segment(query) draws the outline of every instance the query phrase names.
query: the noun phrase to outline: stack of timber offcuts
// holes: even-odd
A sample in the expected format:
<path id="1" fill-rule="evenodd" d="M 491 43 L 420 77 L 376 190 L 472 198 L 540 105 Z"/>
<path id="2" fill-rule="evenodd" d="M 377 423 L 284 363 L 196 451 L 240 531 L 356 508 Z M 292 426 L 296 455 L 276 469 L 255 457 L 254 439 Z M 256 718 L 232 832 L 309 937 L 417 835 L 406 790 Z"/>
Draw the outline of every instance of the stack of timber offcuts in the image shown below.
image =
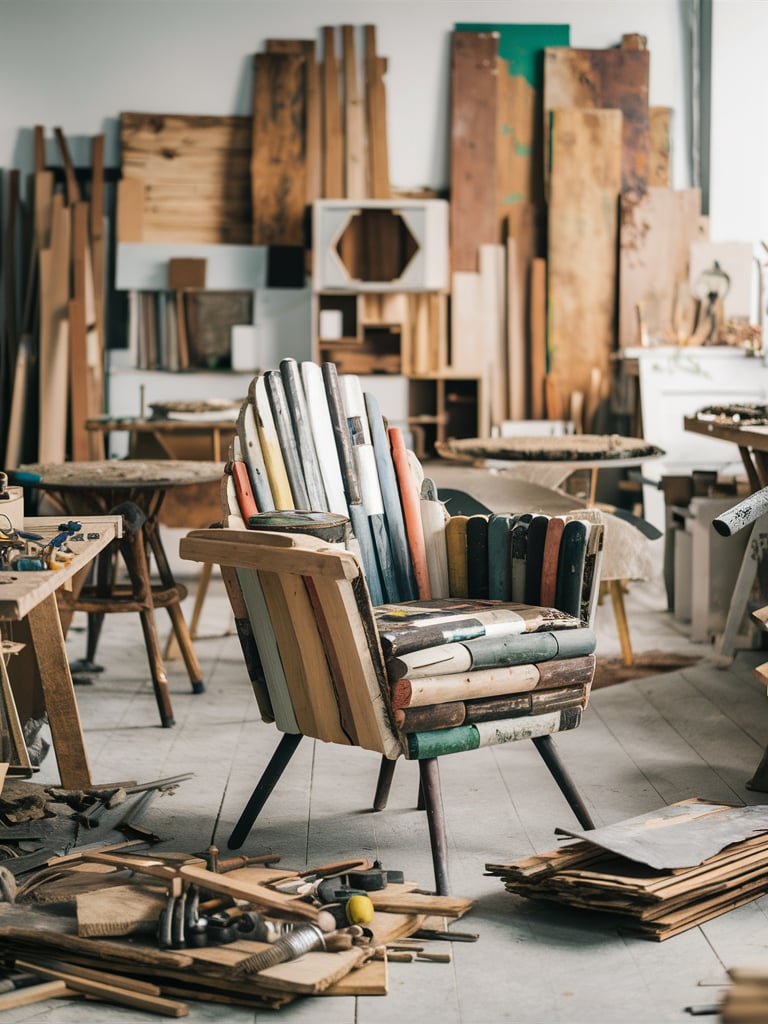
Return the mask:
<path id="1" fill-rule="evenodd" d="M 610 826 L 587 832 L 556 831 L 581 841 L 505 865 L 486 864 L 487 873 L 501 877 L 508 892 L 610 915 L 611 925 L 626 933 L 661 941 L 751 901 L 768 891 L 768 835 L 768 806 L 733 807 L 692 799 Z"/>

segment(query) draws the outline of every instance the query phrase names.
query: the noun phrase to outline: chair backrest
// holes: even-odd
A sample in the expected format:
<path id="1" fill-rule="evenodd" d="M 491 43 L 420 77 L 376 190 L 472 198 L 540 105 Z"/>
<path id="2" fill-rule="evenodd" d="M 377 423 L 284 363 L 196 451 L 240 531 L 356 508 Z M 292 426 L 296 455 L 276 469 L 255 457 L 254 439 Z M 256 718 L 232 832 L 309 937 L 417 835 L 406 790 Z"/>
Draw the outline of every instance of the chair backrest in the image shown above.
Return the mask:
<path id="1" fill-rule="evenodd" d="M 578 512 L 562 517 L 520 514 L 447 515 L 434 487 L 405 449 L 403 435 L 393 427 L 387 431 L 374 400 L 367 400 L 367 413 L 361 413 L 357 383 L 335 377 L 333 366 L 299 368 L 293 363 L 284 375 L 276 371 L 255 378 L 240 414 L 237 435 L 221 491 L 225 529 L 193 532 L 181 541 L 182 557 L 220 564 L 231 602 L 248 670 L 263 720 L 273 721 L 281 731 L 374 750 L 390 758 L 410 753 L 402 713 L 394 704 L 377 624 L 386 608 L 420 599 L 494 600 L 555 609 L 587 625 L 591 623 L 597 598 L 603 531 L 599 518 Z M 307 496 L 307 477 L 316 496 L 326 480 L 324 506 L 347 510 L 351 526 L 346 549 L 308 536 L 249 529 L 249 520 L 277 504 L 293 507 Z M 338 433 L 357 438 L 355 446 L 334 439 Z M 291 410 L 298 404 L 299 425 L 291 428 Z M 363 414 L 367 417 L 371 443 L 364 441 Z M 301 455 L 312 441 L 314 459 Z M 331 384 L 318 390 L 318 373 Z M 349 417 L 343 394 L 357 413 Z M 306 433 L 311 418 L 317 434 Z M 302 378 L 309 383 L 301 396 Z"/>
<path id="2" fill-rule="evenodd" d="M 333 363 L 318 364 L 283 359 L 279 368 L 255 377 L 241 411 L 225 497 L 225 524 L 246 527 L 253 512 L 308 507 L 348 515 L 351 525 L 349 547 L 359 555 L 373 605 L 417 599 L 472 596 L 553 605 L 591 622 L 595 610 L 603 536 L 602 524 L 579 512 L 563 517 L 521 515 L 449 516 L 415 457 L 407 451 L 402 430 L 386 424 L 373 394 L 364 394 L 357 376 L 337 374 Z"/>

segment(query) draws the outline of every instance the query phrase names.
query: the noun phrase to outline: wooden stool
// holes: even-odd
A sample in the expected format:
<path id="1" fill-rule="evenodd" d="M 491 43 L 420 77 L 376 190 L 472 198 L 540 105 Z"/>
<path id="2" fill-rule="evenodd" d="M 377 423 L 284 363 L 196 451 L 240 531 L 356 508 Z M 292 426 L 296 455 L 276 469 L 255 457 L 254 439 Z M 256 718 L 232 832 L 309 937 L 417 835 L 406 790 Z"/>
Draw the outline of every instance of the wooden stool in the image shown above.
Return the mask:
<path id="1" fill-rule="evenodd" d="M 114 584 L 114 573 L 106 588 L 104 578 L 91 585 L 85 585 L 72 603 L 72 609 L 100 616 L 110 613 L 134 612 L 139 614 L 156 698 L 163 727 L 171 727 L 174 723 L 167 678 L 153 610 L 163 607 L 168 610 L 174 635 L 181 651 L 194 693 L 204 692 L 202 673 L 180 605 L 187 592 L 185 587 L 174 580 L 154 522 L 150 523 L 143 511 L 134 502 L 126 502 L 114 508 L 114 514 L 122 515 L 124 524 L 123 536 L 117 543 L 130 579 L 130 585 Z M 151 584 L 147 545 L 155 558 L 160 578 L 160 584 Z M 89 652 L 89 658 L 95 654 L 95 649 Z"/>
<path id="2" fill-rule="evenodd" d="M 98 564 L 95 581 L 86 583 L 61 598 L 66 612 L 83 611 L 89 614 L 88 661 L 93 659 L 103 618 L 106 614 L 132 612 L 139 614 L 156 698 L 163 728 L 174 724 L 167 677 L 154 614 L 156 608 L 166 608 L 170 617 L 173 635 L 183 657 L 193 694 L 204 691 L 201 668 L 180 606 L 188 590 L 174 579 L 160 535 L 158 513 L 168 488 L 206 483 L 222 479 L 223 465 L 219 463 L 163 460 L 107 460 L 103 462 L 68 463 L 54 466 L 36 464 L 23 468 L 41 479 L 33 485 L 54 498 L 67 515 L 77 516 L 93 509 L 101 513 L 109 511 L 122 515 L 124 523 L 123 538 L 102 554 Z M 129 584 L 118 583 L 115 565 L 117 557 L 122 557 L 129 577 Z M 153 584 L 150 571 L 150 558 L 155 562 L 158 580 Z"/>

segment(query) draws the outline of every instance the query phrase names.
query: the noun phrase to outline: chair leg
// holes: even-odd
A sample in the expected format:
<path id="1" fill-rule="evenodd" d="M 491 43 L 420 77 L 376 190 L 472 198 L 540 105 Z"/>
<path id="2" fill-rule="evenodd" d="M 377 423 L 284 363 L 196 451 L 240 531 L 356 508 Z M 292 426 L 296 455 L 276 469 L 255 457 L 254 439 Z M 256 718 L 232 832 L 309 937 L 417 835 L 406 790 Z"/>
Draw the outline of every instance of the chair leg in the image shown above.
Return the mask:
<path id="1" fill-rule="evenodd" d="M 554 742 L 550 734 L 538 737 L 533 737 L 532 741 L 574 813 L 583 829 L 588 830 L 595 828 L 595 824 L 590 815 L 577 789 L 559 756 Z"/>
<path id="2" fill-rule="evenodd" d="M 392 759 L 382 756 L 373 804 L 373 811 L 383 811 L 387 804 L 392 782 L 396 764 L 396 759 Z"/>
<path id="3" fill-rule="evenodd" d="M 255 821 L 294 753 L 302 738 L 302 734 L 284 733 L 270 761 L 253 791 L 230 836 L 227 845 L 229 849 L 239 849 L 247 837 Z"/>
<path id="4" fill-rule="evenodd" d="M 435 878 L 437 895 L 448 895 L 450 888 L 447 867 L 447 844 L 444 812 L 439 774 L 438 759 L 435 757 L 419 760 L 419 766 L 421 785 L 427 816 Z"/>

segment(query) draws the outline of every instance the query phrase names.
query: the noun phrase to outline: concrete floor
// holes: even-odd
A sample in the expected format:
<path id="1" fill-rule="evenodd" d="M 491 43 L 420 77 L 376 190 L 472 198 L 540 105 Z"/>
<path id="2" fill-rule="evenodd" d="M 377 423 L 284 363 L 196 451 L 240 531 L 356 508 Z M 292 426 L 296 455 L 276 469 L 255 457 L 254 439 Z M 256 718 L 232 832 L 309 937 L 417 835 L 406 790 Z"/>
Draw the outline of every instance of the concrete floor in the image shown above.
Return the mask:
<path id="1" fill-rule="evenodd" d="M 479 933 L 476 943 L 452 943 L 452 963 L 391 964 L 388 996 L 304 998 L 277 1012 L 285 1021 L 342 1024 L 438 1024 L 588 1024 L 658 1024 L 691 1020 L 686 1007 L 717 1003 L 730 966 L 764 964 L 768 947 L 768 901 L 765 897 L 660 944 L 622 935 L 598 914 L 565 910 L 507 894 L 500 879 L 483 875 L 486 862 L 502 863 L 556 847 L 555 828 L 576 823 L 531 743 L 516 743 L 441 759 L 452 891 L 476 902 L 459 927 Z M 153 697 L 137 616 L 113 616 L 104 623 L 98 657 L 105 671 L 77 690 L 93 777 L 99 783 L 131 778 L 143 781 L 194 772 L 173 794 L 157 799 L 142 820 L 163 838 L 165 850 L 200 851 L 215 842 L 221 849 L 279 737 L 274 728 L 259 721 L 220 578 L 214 575 L 196 645 L 203 667 L 207 691 L 192 696 L 181 662 L 168 663 L 176 727 L 162 730 Z M 733 803 L 763 803 L 766 797 L 745 789 L 768 740 L 766 691 L 753 680 L 750 668 L 767 657 L 763 651 L 740 651 L 729 669 L 716 668 L 706 660 L 710 647 L 688 644 L 684 629 L 668 615 L 660 581 L 631 584 L 626 600 L 635 651 L 664 649 L 702 654 L 703 662 L 682 671 L 595 690 L 580 728 L 557 738 L 558 747 L 598 824 L 612 823 L 691 796 Z M 247 853 L 279 852 L 285 866 L 298 868 L 359 855 L 375 858 L 430 887 L 433 880 L 424 815 L 416 810 L 417 770 L 413 763 L 399 764 L 387 810 L 369 812 L 379 763 L 376 754 L 304 740 L 243 849 Z M 7 1021 L 86 1022 L 151 1020 L 151 1015 L 90 1002 L 59 1000 L 5 1013 Z M 191 1002 L 189 1021 L 274 1021 L 274 1012 Z M 619 650 L 611 605 L 606 601 L 597 614 L 598 654 L 614 656 Z M 83 656 L 85 641 L 80 619 L 67 637 L 72 659 Z M 58 781 L 54 757 L 49 754 L 36 781 Z"/>

